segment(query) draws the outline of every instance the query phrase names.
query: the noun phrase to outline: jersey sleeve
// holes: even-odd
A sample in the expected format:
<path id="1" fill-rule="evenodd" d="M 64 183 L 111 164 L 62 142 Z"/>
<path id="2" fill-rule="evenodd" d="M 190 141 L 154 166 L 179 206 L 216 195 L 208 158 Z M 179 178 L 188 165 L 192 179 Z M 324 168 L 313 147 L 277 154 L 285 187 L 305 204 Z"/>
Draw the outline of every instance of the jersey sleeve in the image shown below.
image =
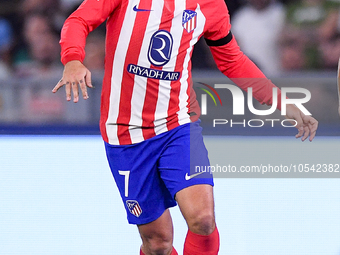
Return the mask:
<path id="1" fill-rule="evenodd" d="M 226 5 L 224 1 L 222 0 L 212 0 L 214 1 L 207 4 L 207 8 L 203 8 L 206 16 L 206 27 L 203 35 L 205 39 L 209 40 L 214 41 L 218 40 L 227 36 L 230 30 L 230 18 L 228 10 Z"/>
<path id="2" fill-rule="evenodd" d="M 78 8 L 78 9 L 69 16 L 66 20 L 62 29 L 60 42 L 61 48 L 61 62 L 64 64 L 72 60 L 78 60 L 82 62 L 85 57 L 85 50 L 86 38 L 88 34 L 96 28 L 102 23 L 106 20 L 119 4 L 120 0 L 85 0 Z"/>
<path id="3" fill-rule="evenodd" d="M 246 91 L 251 86 L 253 90 L 253 96 L 262 104 L 272 105 L 273 93 L 273 88 L 277 88 L 262 72 L 240 49 L 231 31 L 231 26 L 228 11 L 224 1 L 218 0 L 216 5 L 211 15 L 207 18 L 208 22 L 207 29 L 203 35 L 209 47 L 219 70 L 229 78 L 242 89 Z M 278 88 L 277 107 L 280 111 L 281 105 L 281 92 Z"/>
<path id="4" fill-rule="evenodd" d="M 242 89 L 246 91 L 250 86 L 253 91 L 253 97 L 262 104 L 272 105 L 273 101 L 273 88 L 277 88 L 248 57 L 242 52 L 231 32 L 228 35 L 228 36 L 217 41 L 207 41 L 215 61 L 219 70 L 229 78 Z M 281 111 L 281 91 L 277 89 L 277 108 Z"/>

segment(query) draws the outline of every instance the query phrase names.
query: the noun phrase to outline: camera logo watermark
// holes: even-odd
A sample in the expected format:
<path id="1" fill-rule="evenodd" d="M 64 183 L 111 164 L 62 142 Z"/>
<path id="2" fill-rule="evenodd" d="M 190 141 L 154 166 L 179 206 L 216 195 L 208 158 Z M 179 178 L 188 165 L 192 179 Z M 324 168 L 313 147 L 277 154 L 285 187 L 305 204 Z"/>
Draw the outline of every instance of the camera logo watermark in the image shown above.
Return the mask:
<path id="1" fill-rule="evenodd" d="M 214 96 L 213 95 L 210 91 L 204 88 L 200 87 L 197 87 L 207 93 L 201 95 L 201 114 L 203 115 L 207 115 L 207 95 L 208 94 L 212 99 L 214 102 L 215 106 L 217 106 L 217 103 Z M 202 85 L 210 89 L 217 97 L 221 105 L 222 106 L 223 106 L 222 101 L 219 95 L 215 89 L 211 86 L 207 84 L 203 83 L 199 83 Z"/>

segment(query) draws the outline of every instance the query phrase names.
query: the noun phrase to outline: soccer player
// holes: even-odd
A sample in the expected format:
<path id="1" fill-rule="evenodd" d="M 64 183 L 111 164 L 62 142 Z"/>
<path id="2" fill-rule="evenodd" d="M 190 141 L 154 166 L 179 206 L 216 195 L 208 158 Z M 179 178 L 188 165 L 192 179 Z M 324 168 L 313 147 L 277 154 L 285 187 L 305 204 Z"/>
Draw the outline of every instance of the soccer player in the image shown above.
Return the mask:
<path id="1" fill-rule="evenodd" d="M 84 49 L 87 35 L 106 19 L 107 25 L 105 68 L 102 91 L 100 129 L 105 145 L 108 161 L 122 198 L 126 210 L 129 223 L 137 225 L 142 239 L 140 254 L 172 255 L 177 253 L 173 246 L 173 226 L 168 207 L 178 205 L 189 227 L 184 246 L 184 255 L 213 255 L 219 252 L 219 236 L 214 216 L 213 181 L 210 173 L 193 174 L 193 166 L 209 166 L 207 152 L 203 143 L 199 118 L 200 111 L 192 85 L 191 74 L 191 56 L 194 45 L 202 35 L 210 47 L 219 69 L 245 90 L 250 84 L 237 78 L 266 78 L 263 74 L 240 50 L 231 32 L 231 27 L 227 8 L 223 0 L 86 0 L 80 6 L 65 22 L 61 35 L 61 61 L 65 66 L 62 78 L 54 88 L 53 93 L 65 85 L 66 99 L 70 102 L 72 92 L 74 103 L 79 101 L 79 87 L 84 99 L 88 98 L 87 87 L 92 87 L 90 71 L 82 64 L 85 54 Z M 287 116 L 297 121 L 298 137 L 314 139 L 318 123 L 313 117 L 304 115 L 295 105 L 287 105 Z M 269 82 L 252 84 L 255 98 L 262 103 L 271 105 L 273 84 Z"/>

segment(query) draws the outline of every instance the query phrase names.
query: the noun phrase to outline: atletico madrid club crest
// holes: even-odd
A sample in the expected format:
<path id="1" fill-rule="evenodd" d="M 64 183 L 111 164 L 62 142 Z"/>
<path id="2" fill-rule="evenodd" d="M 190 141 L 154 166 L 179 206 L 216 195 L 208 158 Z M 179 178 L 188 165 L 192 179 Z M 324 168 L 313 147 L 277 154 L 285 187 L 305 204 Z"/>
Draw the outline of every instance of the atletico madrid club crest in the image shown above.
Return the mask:
<path id="1" fill-rule="evenodd" d="M 182 24 L 183 28 L 189 33 L 193 31 L 196 28 L 197 24 L 197 13 L 195 11 L 189 10 L 185 10 L 183 11 Z"/>
<path id="2" fill-rule="evenodd" d="M 126 203 L 128 208 L 131 213 L 137 217 L 141 216 L 142 210 L 138 202 L 134 200 L 127 200 Z"/>

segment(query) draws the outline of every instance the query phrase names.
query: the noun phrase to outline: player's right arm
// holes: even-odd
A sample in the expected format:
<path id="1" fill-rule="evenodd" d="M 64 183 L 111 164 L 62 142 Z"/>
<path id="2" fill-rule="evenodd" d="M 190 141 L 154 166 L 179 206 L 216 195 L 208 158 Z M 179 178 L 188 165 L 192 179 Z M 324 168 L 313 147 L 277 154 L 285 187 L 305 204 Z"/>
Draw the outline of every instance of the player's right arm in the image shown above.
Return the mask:
<path id="1" fill-rule="evenodd" d="M 78 102 L 79 98 L 79 86 L 81 89 L 84 100 L 88 98 L 87 87 L 93 87 L 91 83 L 91 72 L 82 64 L 85 57 L 85 49 L 86 39 L 89 33 L 103 23 L 120 4 L 121 0 L 85 0 L 74 13 L 69 16 L 65 22 L 61 32 L 61 38 L 60 42 L 61 48 L 61 61 L 64 65 L 64 70 L 62 79 L 57 84 L 52 91 L 54 93 L 58 91 L 61 87 L 65 86 L 66 94 L 66 98 L 69 102 L 71 99 L 71 91 L 73 94 L 74 102 Z"/>

